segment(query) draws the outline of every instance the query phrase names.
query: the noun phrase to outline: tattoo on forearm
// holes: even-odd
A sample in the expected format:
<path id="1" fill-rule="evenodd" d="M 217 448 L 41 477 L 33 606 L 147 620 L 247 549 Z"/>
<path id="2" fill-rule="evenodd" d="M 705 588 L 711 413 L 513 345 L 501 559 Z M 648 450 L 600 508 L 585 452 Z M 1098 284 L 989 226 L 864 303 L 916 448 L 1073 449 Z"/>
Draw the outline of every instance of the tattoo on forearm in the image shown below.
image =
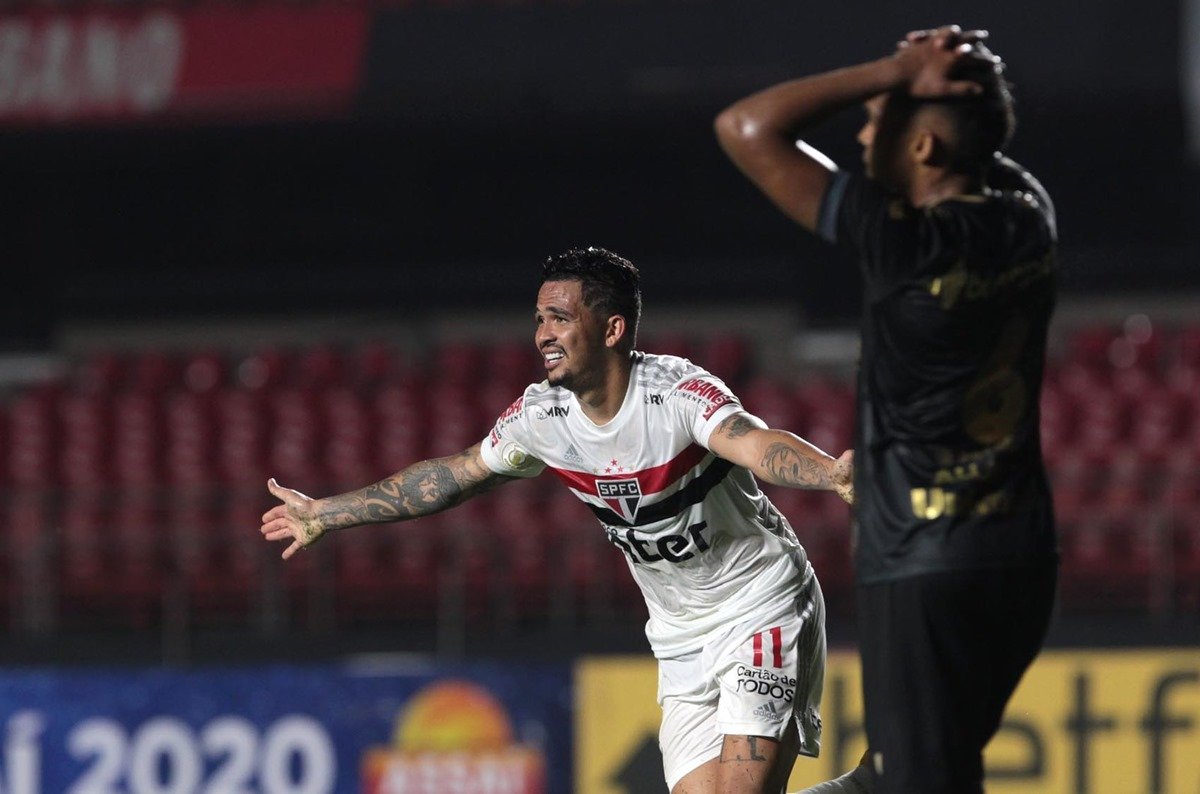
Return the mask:
<path id="1" fill-rule="evenodd" d="M 753 761 L 768 761 L 767 757 L 759 752 L 758 741 L 760 737 L 753 736 L 749 736 L 745 738 L 748 745 L 748 757 L 743 757 L 740 748 L 736 751 L 727 756 L 724 751 L 724 747 L 721 755 L 719 759 L 719 763 L 727 763 Z"/>
<path id="2" fill-rule="evenodd" d="M 325 500 L 319 522 L 327 527 L 395 521 L 429 515 L 452 507 L 509 479 L 479 468 L 472 459 L 472 451 L 454 456 L 417 463 L 392 476 L 357 491 Z"/>
<path id="3" fill-rule="evenodd" d="M 760 464 L 769 475 L 768 480 L 773 484 L 799 488 L 818 489 L 829 489 L 831 485 L 827 467 L 819 460 L 801 454 L 791 445 L 781 442 L 774 442 L 768 448 Z"/>
<path id="4" fill-rule="evenodd" d="M 756 425 L 747 417 L 743 414 L 736 414 L 724 420 L 717 430 L 731 439 L 738 438 L 744 436 L 756 428 Z"/>

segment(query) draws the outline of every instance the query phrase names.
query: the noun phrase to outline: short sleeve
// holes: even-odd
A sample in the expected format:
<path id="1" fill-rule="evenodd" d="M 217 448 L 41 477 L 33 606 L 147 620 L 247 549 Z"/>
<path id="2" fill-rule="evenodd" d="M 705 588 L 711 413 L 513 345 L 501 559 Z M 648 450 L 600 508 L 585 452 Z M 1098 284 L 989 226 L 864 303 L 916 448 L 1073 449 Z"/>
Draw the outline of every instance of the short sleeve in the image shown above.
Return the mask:
<path id="1" fill-rule="evenodd" d="M 682 422 L 687 426 L 694 440 L 706 449 L 712 432 L 727 417 L 743 410 L 740 401 L 720 379 L 702 370 L 681 381 L 671 390 L 670 397 L 673 409 Z"/>
<path id="2" fill-rule="evenodd" d="M 828 241 L 850 250 L 859 262 L 870 292 L 885 289 L 905 275 L 904 269 L 914 261 L 919 239 L 920 214 L 903 199 L 886 191 L 876 182 L 863 175 L 839 171 L 831 179 L 822 202 L 818 219 L 818 234 Z"/>
<path id="3" fill-rule="evenodd" d="M 491 432 L 481 443 L 481 457 L 490 470 L 498 474 L 516 477 L 527 478 L 536 476 L 544 470 L 545 465 L 530 449 L 524 401 L 524 397 L 518 399 L 499 416 Z"/>

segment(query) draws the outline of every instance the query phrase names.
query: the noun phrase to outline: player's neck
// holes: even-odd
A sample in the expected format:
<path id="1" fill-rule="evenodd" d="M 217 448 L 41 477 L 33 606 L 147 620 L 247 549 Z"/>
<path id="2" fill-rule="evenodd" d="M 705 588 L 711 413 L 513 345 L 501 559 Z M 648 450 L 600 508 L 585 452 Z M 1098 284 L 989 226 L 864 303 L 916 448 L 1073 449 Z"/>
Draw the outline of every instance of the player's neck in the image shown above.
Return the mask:
<path id="1" fill-rule="evenodd" d="M 981 180 L 968 175 L 950 172 L 940 169 L 922 169 L 914 174 L 908 192 L 908 199 L 913 206 L 920 208 L 932 206 L 942 201 L 957 196 L 981 194 L 983 185 Z"/>
<path id="2" fill-rule="evenodd" d="M 604 374 L 593 387 L 575 393 L 585 416 L 596 425 L 604 425 L 613 419 L 622 408 L 628 390 L 632 366 L 632 358 L 628 356 L 613 355 L 609 357 Z"/>

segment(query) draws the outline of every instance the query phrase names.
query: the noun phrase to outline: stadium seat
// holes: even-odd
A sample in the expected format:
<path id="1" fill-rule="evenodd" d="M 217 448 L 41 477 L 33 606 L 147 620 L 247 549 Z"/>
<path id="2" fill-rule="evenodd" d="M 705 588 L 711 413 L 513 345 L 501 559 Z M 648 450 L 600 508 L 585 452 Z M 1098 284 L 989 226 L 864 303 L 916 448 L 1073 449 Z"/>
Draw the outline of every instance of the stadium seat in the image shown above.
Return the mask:
<path id="1" fill-rule="evenodd" d="M 58 395 L 53 390 L 41 391 L 27 391 L 16 396 L 8 406 L 9 430 L 8 434 L 9 444 L 6 465 L 9 480 L 18 487 L 49 487 L 59 480 L 59 456 L 57 452 L 60 434 L 55 407 Z"/>
<path id="2" fill-rule="evenodd" d="M 180 361 L 171 353 L 164 350 L 146 349 L 131 353 L 130 370 L 127 380 L 127 389 L 150 394 L 157 394 L 179 385 L 181 381 Z"/>
<path id="3" fill-rule="evenodd" d="M 71 487 L 96 487 L 108 481 L 111 475 L 112 425 L 111 409 L 107 396 L 86 395 L 70 392 L 62 395 L 57 406 L 59 421 L 62 432 L 59 469 L 63 483 Z"/>
<path id="4" fill-rule="evenodd" d="M 270 416 L 261 394 L 242 389 L 229 389 L 217 394 L 214 404 L 216 427 L 218 433 L 216 455 L 217 470 L 223 482 L 244 486 L 247 482 L 264 482 L 267 474 L 267 450 L 270 440 Z"/>
<path id="5" fill-rule="evenodd" d="M 389 342 L 381 339 L 374 339 L 353 346 L 348 355 L 346 385 L 362 392 L 370 392 L 381 388 L 386 385 L 405 381 L 413 376 L 412 362 Z"/>
<path id="6" fill-rule="evenodd" d="M 176 486 L 191 487 L 214 482 L 216 477 L 215 464 L 216 437 L 219 431 L 214 418 L 213 400 L 207 395 L 201 395 L 190 392 L 175 392 L 167 396 L 163 408 L 165 447 L 163 453 L 167 480 Z"/>
<path id="7" fill-rule="evenodd" d="M 426 416 L 426 399 L 423 389 L 415 383 L 391 385 L 379 391 L 374 397 L 373 408 L 377 439 L 377 464 L 382 471 L 391 472 L 425 457 L 427 452 L 427 437 L 429 422 Z"/>
<path id="8" fill-rule="evenodd" d="M 292 356 L 290 352 L 278 347 L 262 347 L 237 360 L 234 370 L 235 386 L 251 392 L 259 392 L 276 388 L 285 384 L 291 374 Z"/>
<path id="9" fill-rule="evenodd" d="M 1188 411 L 1190 407 L 1183 396 L 1155 385 L 1147 389 L 1133 402 L 1131 413 L 1130 439 L 1133 446 L 1144 459 L 1151 461 L 1160 461 L 1168 457 L 1171 451 L 1187 437 L 1192 419 Z"/>
<path id="10" fill-rule="evenodd" d="M 228 357 L 220 350 L 200 350 L 186 354 L 181 364 L 182 373 L 181 380 L 183 389 L 190 393 L 204 395 L 213 393 L 229 384 L 230 375 Z"/>
<path id="11" fill-rule="evenodd" d="M 145 488 L 160 482 L 164 473 L 162 457 L 163 428 L 161 415 L 162 395 L 150 395 L 138 392 L 117 395 L 112 402 L 112 467 L 116 482 L 128 487 Z"/>
<path id="12" fill-rule="evenodd" d="M 761 376 L 751 378 L 741 390 L 738 395 L 747 411 L 759 417 L 771 427 L 798 433 L 804 432 L 801 424 L 804 419 L 807 406 L 797 399 L 789 386 L 776 379 Z"/>
<path id="13" fill-rule="evenodd" d="M 740 394 L 740 387 L 749 375 L 753 365 L 752 356 L 749 343 L 740 335 L 729 333 L 717 333 L 702 341 L 697 356 L 697 363 L 723 380 L 736 392 Z"/>
<path id="14" fill-rule="evenodd" d="M 1177 608 L 1194 615 L 1200 612 L 1200 504 L 1187 508 L 1176 509 L 1168 513 L 1168 529 L 1170 537 L 1171 568 L 1164 574 L 1169 574 L 1174 586 Z"/>
<path id="15" fill-rule="evenodd" d="M 482 376 L 486 370 L 484 353 L 481 345 L 469 340 L 445 340 L 434 347 L 427 360 L 426 370 L 435 381 L 457 387 L 465 387 L 476 386 L 483 380 Z"/>

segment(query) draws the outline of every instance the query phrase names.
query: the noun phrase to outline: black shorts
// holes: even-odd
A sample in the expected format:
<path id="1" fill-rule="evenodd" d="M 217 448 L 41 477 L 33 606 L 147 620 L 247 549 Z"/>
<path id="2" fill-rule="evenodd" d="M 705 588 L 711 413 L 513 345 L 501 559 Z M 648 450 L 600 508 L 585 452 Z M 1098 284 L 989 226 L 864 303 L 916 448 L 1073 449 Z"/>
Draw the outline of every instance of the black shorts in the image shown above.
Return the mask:
<path id="1" fill-rule="evenodd" d="M 1057 562 L 1033 568 L 959 571 L 930 574 L 878 584 L 859 586 L 857 600 L 866 728 L 876 774 L 875 791 L 879 794 L 971 794 L 982 791 L 983 749 L 998 729 L 1006 705 L 1023 674 L 1041 648 L 1052 612 L 1057 579 Z"/>

